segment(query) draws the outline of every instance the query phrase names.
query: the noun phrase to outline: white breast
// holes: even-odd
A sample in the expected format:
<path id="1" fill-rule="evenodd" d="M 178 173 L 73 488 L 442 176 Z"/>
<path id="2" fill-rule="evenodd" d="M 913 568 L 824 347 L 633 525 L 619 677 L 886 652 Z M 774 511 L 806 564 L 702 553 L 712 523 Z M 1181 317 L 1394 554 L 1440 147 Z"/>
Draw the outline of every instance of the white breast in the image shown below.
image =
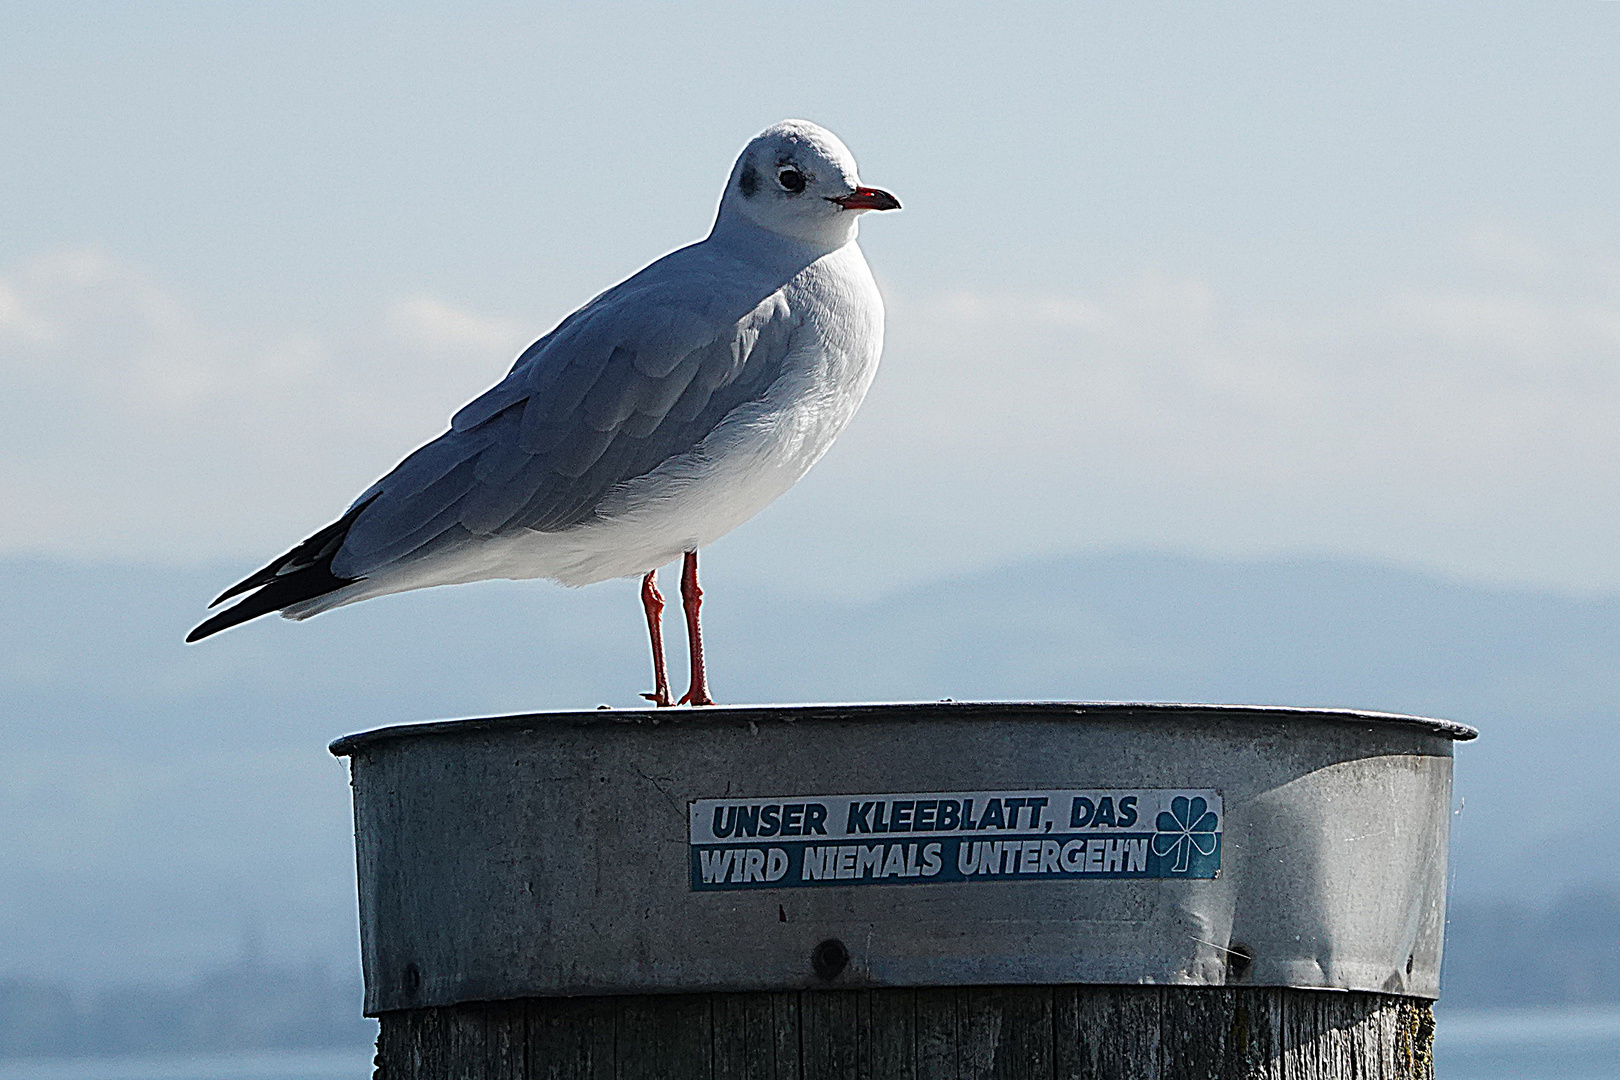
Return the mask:
<path id="1" fill-rule="evenodd" d="M 753 516 L 794 484 L 827 450 L 852 417 L 871 384 L 881 351 L 884 316 L 879 292 L 859 248 L 853 242 L 813 264 L 782 289 L 790 309 L 802 315 L 786 370 L 761 399 L 738 408 L 691 454 L 680 456 L 610 492 L 601 508 L 601 519 L 565 532 L 492 539 L 474 557 L 477 567 L 462 564 L 455 580 L 548 577 L 573 586 L 642 573 L 709 544 Z"/>

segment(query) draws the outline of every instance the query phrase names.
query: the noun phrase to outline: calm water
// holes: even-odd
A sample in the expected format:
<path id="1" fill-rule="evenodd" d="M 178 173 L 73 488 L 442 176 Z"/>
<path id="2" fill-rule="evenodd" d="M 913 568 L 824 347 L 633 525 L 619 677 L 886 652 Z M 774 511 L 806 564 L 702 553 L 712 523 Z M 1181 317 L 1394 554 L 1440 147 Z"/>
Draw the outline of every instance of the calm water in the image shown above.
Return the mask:
<path id="1" fill-rule="evenodd" d="M 1620 1008 L 1477 1011 L 1444 1011 L 1440 1014 L 1436 1045 L 1436 1080 L 1620 1080 Z M 0 1080 L 370 1080 L 372 1050 L 363 1046 L 352 1051 L 168 1058 L 133 1058 L 0 1062 Z"/>
<path id="2" fill-rule="evenodd" d="M 1437 1016 L 1436 1080 L 1553 1080 L 1620 1080 L 1620 1007 L 1583 1009 L 1559 1008 L 1489 1011 L 1440 1011 Z"/>
<path id="3" fill-rule="evenodd" d="M 369 1080 L 372 1074 L 372 1048 L 362 1047 L 350 1051 L 290 1052 L 266 1054 L 175 1057 L 144 1057 L 0 1062 L 0 1080 Z"/>

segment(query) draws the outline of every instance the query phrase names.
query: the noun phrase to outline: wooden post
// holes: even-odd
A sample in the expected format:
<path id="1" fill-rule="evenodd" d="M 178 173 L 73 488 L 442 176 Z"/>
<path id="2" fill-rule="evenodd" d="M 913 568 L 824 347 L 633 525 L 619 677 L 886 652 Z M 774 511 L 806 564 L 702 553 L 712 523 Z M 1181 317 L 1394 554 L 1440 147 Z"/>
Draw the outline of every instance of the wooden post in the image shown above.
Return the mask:
<path id="1" fill-rule="evenodd" d="M 1475 733 L 1444 721 L 1343 711 L 1211 706 L 941 703 L 542 714 L 382 729 L 333 744 L 352 761 L 367 1013 L 381 1018 L 377 1080 L 1256 1080 L 1428 1080 L 1443 931 L 1453 743 Z"/>
<path id="2" fill-rule="evenodd" d="M 1269 988 L 1024 986 L 530 999 L 383 1013 L 375 1080 L 1075 1080 L 1367 1080 L 1432 1080 L 1433 1015 L 1427 1002 L 1392 995 Z"/>

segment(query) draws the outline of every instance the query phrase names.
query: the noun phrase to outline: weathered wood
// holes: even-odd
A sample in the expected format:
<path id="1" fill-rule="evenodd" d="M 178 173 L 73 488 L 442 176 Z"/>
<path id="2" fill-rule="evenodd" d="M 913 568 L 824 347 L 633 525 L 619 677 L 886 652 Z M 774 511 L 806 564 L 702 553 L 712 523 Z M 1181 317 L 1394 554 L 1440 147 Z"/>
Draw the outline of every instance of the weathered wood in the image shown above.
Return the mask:
<path id="1" fill-rule="evenodd" d="M 1039 986 L 857 990 L 538 999 L 388 1012 L 381 1017 L 376 1080 L 963 1080 L 1432 1080 L 1433 1013 L 1423 1000 L 1374 993 L 1252 988 Z"/>
<path id="2" fill-rule="evenodd" d="M 952 989 L 922 988 L 914 991 L 916 1080 L 953 1080 L 958 1074 L 958 1053 L 956 991 Z"/>
<path id="3" fill-rule="evenodd" d="M 1161 1075 L 1159 1050 L 1162 990 L 1154 987 L 1080 987 L 1057 987 L 1054 992 L 1054 1020 L 1055 1076 L 1076 1080 L 1159 1080 Z"/>
<path id="4" fill-rule="evenodd" d="M 856 1077 L 857 1045 L 858 1041 L 857 1020 L 858 992 L 835 992 L 801 995 L 798 1008 L 801 1018 L 803 1060 L 801 1075 L 804 1080 L 839 1080 Z"/>
<path id="5" fill-rule="evenodd" d="M 714 995 L 667 995 L 619 998 L 615 1044 L 615 1080 L 668 1080 L 673 1077 L 711 1077 L 714 1071 Z"/>
<path id="6" fill-rule="evenodd" d="M 1052 1017 L 1053 987 L 977 987 L 958 990 L 959 1048 L 957 1076 L 963 1080 L 1022 1080 L 1026 1077 L 1048 1077 L 1053 1075 L 1052 1057 L 1054 1045 Z"/>
<path id="7" fill-rule="evenodd" d="M 619 999 L 603 998 L 550 999 L 542 1009 L 533 1008 L 531 1002 L 514 1002 L 523 1012 L 526 1054 L 521 1080 L 615 1080 L 615 1023 L 619 1008 Z M 467 1006 L 472 1009 L 481 1009 L 487 1006 Z M 380 1070 L 378 1075 L 390 1075 Z"/>
<path id="8" fill-rule="evenodd" d="M 884 993 L 860 993 L 862 1027 L 860 1033 L 862 1042 L 857 1061 L 859 1080 L 917 1080 L 917 992 L 911 989 Z"/>

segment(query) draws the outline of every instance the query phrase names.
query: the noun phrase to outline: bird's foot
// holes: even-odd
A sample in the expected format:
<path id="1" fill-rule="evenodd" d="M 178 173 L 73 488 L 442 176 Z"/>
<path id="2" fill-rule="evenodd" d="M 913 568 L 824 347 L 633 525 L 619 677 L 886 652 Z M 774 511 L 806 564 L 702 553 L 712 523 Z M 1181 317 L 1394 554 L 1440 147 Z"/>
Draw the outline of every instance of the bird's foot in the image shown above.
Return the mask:
<path id="1" fill-rule="evenodd" d="M 709 695 L 706 688 L 693 687 L 687 691 L 680 700 L 679 704 L 698 706 L 711 706 L 717 704 Z"/>
<path id="2" fill-rule="evenodd" d="M 672 707 L 675 703 L 671 701 L 667 691 L 656 693 L 642 693 L 641 697 L 654 703 L 656 707 Z"/>

